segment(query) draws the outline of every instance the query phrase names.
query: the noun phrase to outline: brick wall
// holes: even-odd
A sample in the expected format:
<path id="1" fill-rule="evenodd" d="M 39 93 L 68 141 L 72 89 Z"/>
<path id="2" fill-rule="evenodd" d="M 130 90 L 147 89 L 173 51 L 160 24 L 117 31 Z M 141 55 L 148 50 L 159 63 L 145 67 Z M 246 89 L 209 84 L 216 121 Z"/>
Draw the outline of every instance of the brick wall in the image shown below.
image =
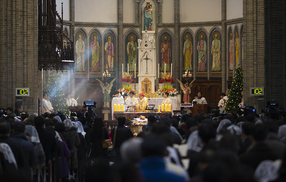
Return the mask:
<path id="1" fill-rule="evenodd" d="M 265 96 L 266 101 L 271 99 L 275 99 L 279 101 L 280 106 L 286 108 L 286 62 L 285 64 L 286 58 L 286 1 L 282 0 L 265 0 L 265 68 L 265 72 L 266 98 Z"/>
<path id="2" fill-rule="evenodd" d="M 38 99 L 38 83 L 39 79 L 38 64 L 38 59 L 37 14 L 37 0 L 1 0 L 0 3 L 0 67 L 0 107 L 11 107 L 15 108 L 15 103 L 17 99 L 22 99 L 24 110 L 30 113 L 37 112 Z M 30 90 L 30 97 L 16 98 L 15 95 L 15 89 L 20 87 L 28 87 Z"/>
<path id="3" fill-rule="evenodd" d="M 254 106 L 256 109 L 258 105 L 257 103 L 258 97 L 254 97 L 250 96 L 250 87 L 264 87 L 265 83 L 264 54 L 265 47 L 264 40 L 264 0 L 244 0 L 243 11 L 243 21 L 244 27 L 243 31 L 244 39 L 244 44 L 243 48 L 244 50 L 243 64 L 244 83 L 243 81 L 244 93 L 244 105 Z"/>

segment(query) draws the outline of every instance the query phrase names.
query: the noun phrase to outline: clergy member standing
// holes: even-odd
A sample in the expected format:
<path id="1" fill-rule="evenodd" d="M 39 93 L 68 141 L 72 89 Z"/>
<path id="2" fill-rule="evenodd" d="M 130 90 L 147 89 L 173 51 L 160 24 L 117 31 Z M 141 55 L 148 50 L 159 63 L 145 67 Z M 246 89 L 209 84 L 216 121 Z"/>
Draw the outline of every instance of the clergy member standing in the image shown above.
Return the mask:
<path id="1" fill-rule="evenodd" d="M 67 97 L 67 105 L 70 106 L 77 106 L 78 104 L 77 99 L 74 99 L 72 94 L 70 92 Z"/>
<path id="2" fill-rule="evenodd" d="M 140 102 L 136 107 L 137 112 L 145 112 L 145 110 L 148 104 L 148 100 L 145 96 L 144 98 L 144 94 L 142 93 L 139 94 Z"/>
<path id="3" fill-rule="evenodd" d="M 132 91 L 130 91 L 129 96 L 130 97 L 126 99 L 126 105 L 129 106 L 134 106 L 138 105 L 138 99 L 134 97 L 135 93 Z"/>
<path id="4" fill-rule="evenodd" d="M 198 103 L 196 104 L 207 104 L 207 102 L 205 98 L 203 96 L 202 98 L 202 93 L 199 91 L 197 95 L 199 95 L 197 96 L 199 97 L 194 100 Z"/>
<path id="5" fill-rule="evenodd" d="M 223 113 L 225 109 L 226 103 L 224 99 L 225 95 L 225 93 L 221 93 L 220 96 L 220 100 L 218 104 L 219 109 L 220 113 Z"/>
<path id="6" fill-rule="evenodd" d="M 43 111 L 42 109 L 42 114 L 46 113 L 50 113 L 49 114 L 53 112 L 53 108 L 51 102 L 50 103 L 48 94 L 44 94 L 43 97 L 42 101 L 42 105 Z"/>
<path id="7" fill-rule="evenodd" d="M 169 104 L 167 105 L 171 104 L 171 101 L 169 97 L 168 99 L 169 93 L 168 92 L 164 92 L 163 96 L 164 98 L 164 99 L 161 104 L 161 105 L 164 104 Z"/>

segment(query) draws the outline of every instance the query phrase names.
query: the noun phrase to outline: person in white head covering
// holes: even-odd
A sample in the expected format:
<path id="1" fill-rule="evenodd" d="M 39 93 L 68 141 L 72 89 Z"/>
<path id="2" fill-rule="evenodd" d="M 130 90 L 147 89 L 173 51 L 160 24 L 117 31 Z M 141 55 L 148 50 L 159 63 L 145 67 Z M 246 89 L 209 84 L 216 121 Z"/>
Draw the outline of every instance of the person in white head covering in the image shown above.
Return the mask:
<path id="1" fill-rule="evenodd" d="M 10 164 L 12 164 L 7 166 L 5 165 L 6 166 L 1 165 L 2 167 L 2 171 L 11 171 L 13 169 L 18 169 L 16 160 L 12 151 L 9 145 L 5 143 L 0 143 L 0 152 L 3 156 L 5 158 L 1 160 L 3 160 L 4 160 Z M 0 162 L 2 163 L 5 161 Z M 1 158 L 1 157 L 0 155 L 0 160 Z"/>
<path id="2" fill-rule="evenodd" d="M 25 128 L 25 132 L 26 136 L 31 143 L 33 144 L 35 151 L 37 162 L 36 167 L 38 167 L 40 168 L 45 165 L 45 154 L 42 145 L 41 145 L 37 130 L 31 125 L 26 125 Z"/>
<path id="3" fill-rule="evenodd" d="M 188 150 L 192 150 L 198 152 L 200 152 L 202 149 L 202 145 L 198 135 L 198 130 L 194 130 L 196 131 L 193 131 L 189 137 L 187 142 L 188 148 Z"/>
<path id="4" fill-rule="evenodd" d="M 218 128 L 217 129 L 217 133 L 219 133 L 221 129 L 222 129 L 225 124 L 231 123 L 232 122 L 228 119 L 223 119 L 219 124 Z"/>
<path id="5" fill-rule="evenodd" d="M 286 143 L 286 124 L 282 125 L 279 127 L 278 133 L 278 137 L 280 140 L 281 141 L 285 143 Z"/>
<path id="6" fill-rule="evenodd" d="M 62 123 L 62 121 L 60 117 L 58 116 L 54 116 L 55 119 L 60 123 Z"/>

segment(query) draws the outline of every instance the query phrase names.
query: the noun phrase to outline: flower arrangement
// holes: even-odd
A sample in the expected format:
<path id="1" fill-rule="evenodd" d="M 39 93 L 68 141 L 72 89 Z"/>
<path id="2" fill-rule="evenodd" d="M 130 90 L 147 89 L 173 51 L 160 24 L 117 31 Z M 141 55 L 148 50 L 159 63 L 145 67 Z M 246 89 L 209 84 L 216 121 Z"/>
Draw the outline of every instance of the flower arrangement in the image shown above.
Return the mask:
<path id="1" fill-rule="evenodd" d="M 174 97 L 180 94 L 178 92 L 175 88 L 163 88 L 163 87 L 156 92 L 156 93 L 161 96 L 163 96 L 164 92 L 168 92 L 170 94 L 168 95 Z"/>
<path id="2" fill-rule="evenodd" d="M 121 82 L 129 82 L 133 83 L 134 81 L 134 79 L 130 80 L 132 79 L 126 78 L 122 78 L 118 80 Z"/>
<path id="3" fill-rule="evenodd" d="M 118 90 L 121 94 L 123 92 L 129 94 L 129 92 L 133 91 L 136 95 L 136 90 L 133 90 L 131 86 L 131 90 L 130 88 L 121 88 Z"/>
<path id="4" fill-rule="evenodd" d="M 159 83 L 169 82 L 173 83 L 175 80 L 172 78 L 169 79 L 163 78 L 160 80 L 159 79 Z"/>

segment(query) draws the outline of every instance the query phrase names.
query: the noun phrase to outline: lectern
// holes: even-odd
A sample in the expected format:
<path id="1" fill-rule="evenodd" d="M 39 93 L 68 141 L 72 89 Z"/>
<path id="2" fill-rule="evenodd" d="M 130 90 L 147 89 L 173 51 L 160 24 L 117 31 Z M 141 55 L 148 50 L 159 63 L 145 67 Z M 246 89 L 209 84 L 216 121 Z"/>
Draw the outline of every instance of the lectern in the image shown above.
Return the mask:
<path id="1" fill-rule="evenodd" d="M 207 104 L 194 104 L 193 106 L 192 115 L 204 113 L 207 114 Z"/>

